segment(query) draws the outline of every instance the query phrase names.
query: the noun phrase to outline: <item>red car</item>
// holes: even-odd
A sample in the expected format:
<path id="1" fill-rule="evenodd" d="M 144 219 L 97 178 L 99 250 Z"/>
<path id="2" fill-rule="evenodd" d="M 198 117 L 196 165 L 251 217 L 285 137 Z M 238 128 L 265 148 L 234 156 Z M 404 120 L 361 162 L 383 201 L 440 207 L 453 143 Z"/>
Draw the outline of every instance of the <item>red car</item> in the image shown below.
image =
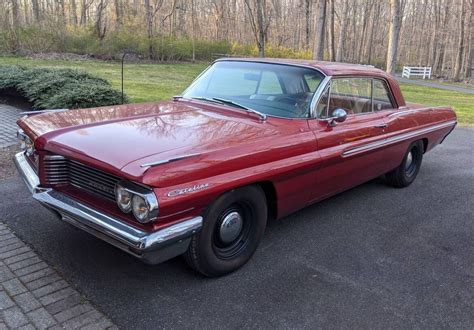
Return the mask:
<path id="1" fill-rule="evenodd" d="M 427 107 L 406 103 L 395 80 L 382 71 L 368 66 L 310 61 L 263 59 L 222 59 L 215 62 L 198 77 L 183 94 L 167 102 L 123 105 L 77 110 L 54 110 L 26 116 L 17 121 L 20 128 L 18 135 L 24 148 L 14 159 L 34 198 L 65 221 L 106 241 L 148 263 L 154 264 L 183 254 L 192 268 L 207 276 L 217 276 L 236 270 L 249 260 L 259 245 L 268 220 L 283 217 L 306 206 L 382 175 L 394 187 L 406 187 L 415 180 L 425 153 L 441 143 L 456 125 L 456 115 L 450 107 Z"/>

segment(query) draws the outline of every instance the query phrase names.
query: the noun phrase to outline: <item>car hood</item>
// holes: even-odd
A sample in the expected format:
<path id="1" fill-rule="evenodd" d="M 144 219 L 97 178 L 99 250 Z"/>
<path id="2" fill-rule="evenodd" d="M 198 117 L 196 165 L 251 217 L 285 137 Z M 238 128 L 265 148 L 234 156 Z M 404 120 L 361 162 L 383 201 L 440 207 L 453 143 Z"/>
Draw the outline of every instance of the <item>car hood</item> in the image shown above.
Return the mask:
<path id="1" fill-rule="evenodd" d="M 177 101 L 169 102 L 127 105 L 44 113 L 23 118 L 18 123 L 29 135 L 37 138 L 37 148 L 99 165 L 103 164 L 105 168 L 128 173 L 133 177 L 140 177 L 148 168 L 143 163 L 163 162 L 185 156 L 204 154 L 241 144 L 272 137 L 278 134 L 276 126 L 267 122 L 263 123 L 250 115 L 244 114 L 239 110 L 212 109 L 213 105 L 202 104 L 198 102 Z"/>

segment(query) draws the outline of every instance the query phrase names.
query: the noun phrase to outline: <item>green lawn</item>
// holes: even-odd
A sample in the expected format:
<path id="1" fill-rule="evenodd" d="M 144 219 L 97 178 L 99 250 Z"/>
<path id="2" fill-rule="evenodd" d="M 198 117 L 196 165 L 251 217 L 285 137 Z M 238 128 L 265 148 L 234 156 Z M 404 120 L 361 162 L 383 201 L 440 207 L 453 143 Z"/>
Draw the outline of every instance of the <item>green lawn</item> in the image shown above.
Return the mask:
<path id="1" fill-rule="evenodd" d="M 170 99 L 173 95 L 180 94 L 208 64 L 130 64 L 126 63 L 124 69 L 124 89 L 126 93 L 134 103 Z M 35 60 L 18 57 L 0 57 L 0 65 L 13 64 L 31 67 L 72 68 L 86 71 L 108 80 L 114 88 L 121 90 L 121 68 L 120 63 L 113 62 L 93 61 L 72 61 L 50 60 Z"/>
<path id="2" fill-rule="evenodd" d="M 169 99 L 174 95 L 180 94 L 189 84 L 208 64 L 125 64 L 125 92 L 130 97 L 132 102 L 142 102 Z M 401 88 L 407 101 L 428 105 L 448 105 L 453 107 L 457 113 L 460 124 L 469 125 L 474 125 L 474 94 L 468 94 L 409 84 L 401 84 Z M 62 68 L 74 68 L 87 71 L 109 80 L 115 88 L 121 89 L 121 79 L 120 63 L 96 61 L 70 61 L 48 60 L 35 60 L 18 57 L 0 57 L 0 64 L 16 64 L 30 67 L 35 66 Z"/>
<path id="3" fill-rule="evenodd" d="M 457 92 L 435 88 L 431 88 L 412 84 L 401 84 L 401 90 L 407 102 L 412 102 L 426 105 L 441 106 L 452 106 L 457 114 L 459 123 L 461 124 L 470 126 L 474 125 L 474 94 L 470 94 Z"/>

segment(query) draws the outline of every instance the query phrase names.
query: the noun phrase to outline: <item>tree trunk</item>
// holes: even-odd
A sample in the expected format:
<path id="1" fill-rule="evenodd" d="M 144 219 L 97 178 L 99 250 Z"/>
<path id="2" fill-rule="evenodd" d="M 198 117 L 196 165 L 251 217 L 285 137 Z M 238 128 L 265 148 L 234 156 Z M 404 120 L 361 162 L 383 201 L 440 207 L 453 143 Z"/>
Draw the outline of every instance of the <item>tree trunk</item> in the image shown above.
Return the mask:
<path id="1" fill-rule="evenodd" d="M 460 81 L 460 76 L 462 64 L 462 59 L 463 57 L 465 44 L 464 39 L 464 28 L 466 15 L 465 4 L 465 0 L 461 0 L 461 18 L 459 21 L 459 29 L 458 27 L 459 35 L 459 39 L 458 43 L 456 59 L 455 64 L 453 78 L 454 81 Z"/>
<path id="2" fill-rule="evenodd" d="M 87 23 L 87 10 L 88 6 L 87 5 L 86 0 L 82 0 L 81 12 L 80 23 L 82 25 L 86 25 Z"/>
<path id="3" fill-rule="evenodd" d="M 194 4 L 194 0 L 191 0 L 191 13 L 192 31 L 192 61 L 194 64 L 195 60 L 195 19 Z"/>
<path id="4" fill-rule="evenodd" d="M 31 0 L 32 4 L 33 12 L 34 17 L 36 22 L 39 22 L 40 20 L 40 10 L 38 0 Z"/>
<path id="5" fill-rule="evenodd" d="M 318 17 L 316 23 L 315 34 L 316 38 L 314 48 L 313 55 L 313 59 L 318 60 L 323 60 L 324 54 L 324 43 L 325 29 L 324 31 L 325 26 L 326 8 L 326 4 L 327 0 L 319 0 L 318 7 Z"/>
<path id="6" fill-rule="evenodd" d="M 18 0 L 11 0 L 12 10 L 12 25 L 16 30 L 20 24 L 19 5 Z"/>
<path id="7" fill-rule="evenodd" d="M 309 0 L 304 0 L 305 10 L 305 48 L 309 48 L 310 41 L 311 25 L 311 1 Z"/>
<path id="8" fill-rule="evenodd" d="M 348 2 L 350 0 L 343 0 L 343 4 L 342 15 L 340 18 L 340 28 L 336 52 L 336 62 L 340 62 L 343 61 L 343 51 L 344 41 L 348 24 L 347 25 L 348 19 L 348 11 L 349 7 Z"/>
<path id="9" fill-rule="evenodd" d="M 389 37 L 387 54 L 386 63 L 386 71 L 391 74 L 394 74 L 396 69 L 397 59 L 398 46 L 399 36 L 401 25 L 401 8 L 399 0 L 390 0 L 390 8 L 391 18 L 389 30 Z"/>
<path id="10" fill-rule="evenodd" d="M 120 26 L 123 24 L 123 5 L 122 0 L 115 0 L 115 9 L 116 23 L 119 27 Z"/>
<path id="11" fill-rule="evenodd" d="M 370 64 L 372 59 L 372 53 L 374 36 L 376 21 L 376 17 L 378 17 L 380 13 L 380 2 L 376 1 L 375 5 L 373 5 L 371 13 L 373 18 L 370 23 L 367 42 L 366 40 L 364 55 L 367 60 L 366 61 L 367 64 Z"/>
<path id="12" fill-rule="evenodd" d="M 265 27 L 264 16 L 264 0 L 257 0 L 257 14 L 258 36 L 258 43 L 259 57 L 264 57 L 265 55 Z"/>
<path id="13" fill-rule="evenodd" d="M 78 24 L 77 9 L 77 5 L 76 0 L 71 0 L 71 7 L 72 21 L 75 26 Z"/>
<path id="14" fill-rule="evenodd" d="M 107 5 L 104 1 L 105 0 L 100 0 L 97 6 L 96 13 L 96 29 L 97 35 L 100 41 L 102 41 L 105 36 L 105 35 L 107 28 L 106 18 L 105 14 L 105 10 Z"/>
<path id="15" fill-rule="evenodd" d="M 335 25 L 335 0 L 329 0 L 329 20 L 330 18 L 329 27 L 328 40 L 329 56 L 329 60 L 331 61 L 335 61 L 336 54 L 335 47 Z"/>
<path id="16" fill-rule="evenodd" d="M 470 78 L 474 77 L 474 1 L 471 1 L 471 5 L 470 26 L 470 58 L 468 62 L 468 67 L 466 77 Z"/>
<path id="17" fill-rule="evenodd" d="M 443 73 L 446 53 L 447 43 L 448 42 L 447 38 L 448 36 L 446 31 L 445 31 L 449 21 L 450 6 L 450 2 L 446 1 L 444 9 L 444 17 L 442 25 L 443 27 L 442 36 L 440 39 L 440 44 L 438 53 L 436 57 L 435 58 L 433 70 L 439 73 Z"/>
<path id="18" fill-rule="evenodd" d="M 146 15 L 146 23 L 148 42 L 148 55 L 151 60 L 154 57 L 153 42 L 153 21 L 152 8 L 150 2 L 150 0 L 144 0 L 145 9 Z"/>

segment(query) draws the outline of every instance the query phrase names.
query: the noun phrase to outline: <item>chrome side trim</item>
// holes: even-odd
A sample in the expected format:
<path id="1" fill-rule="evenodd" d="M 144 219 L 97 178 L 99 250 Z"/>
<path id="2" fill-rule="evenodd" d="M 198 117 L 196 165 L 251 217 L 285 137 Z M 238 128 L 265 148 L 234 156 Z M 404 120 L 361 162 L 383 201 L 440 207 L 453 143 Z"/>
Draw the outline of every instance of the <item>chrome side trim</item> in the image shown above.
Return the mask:
<path id="1" fill-rule="evenodd" d="M 347 150 L 342 153 L 342 157 L 347 157 L 359 154 L 397 143 L 401 141 L 405 140 L 427 133 L 458 124 L 456 120 L 444 123 L 410 132 L 402 134 L 382 140 L 373 142 L 354 148 Z"/>
<path id="2" fill-rule="evenodd" d="M 36 173 L 29 163 L 25 156 L 24 152 L 18 152 L 13 158 L 15 164 L 22 178 L 26 184 L 29 190 L 33 193 L 39 184 L 39 179 Z"/>
<path id="3" fill-rule="evenodd" d="M 197 153 L 193 154 L 190 154 L 167 159 L 163 160 L 159 160 L 154 162 L 145 163 L 139 166 L 142 167 L 148 167 L 165 164 L 171 162 L 181 160 L 192 157 L 199 156 L 200 154 L 201 153 Z"/>

